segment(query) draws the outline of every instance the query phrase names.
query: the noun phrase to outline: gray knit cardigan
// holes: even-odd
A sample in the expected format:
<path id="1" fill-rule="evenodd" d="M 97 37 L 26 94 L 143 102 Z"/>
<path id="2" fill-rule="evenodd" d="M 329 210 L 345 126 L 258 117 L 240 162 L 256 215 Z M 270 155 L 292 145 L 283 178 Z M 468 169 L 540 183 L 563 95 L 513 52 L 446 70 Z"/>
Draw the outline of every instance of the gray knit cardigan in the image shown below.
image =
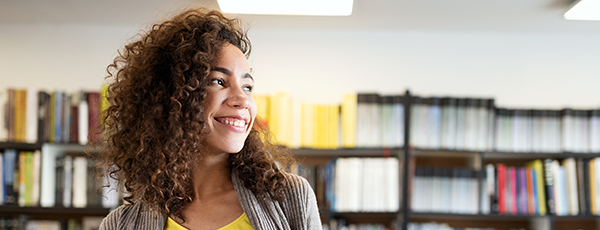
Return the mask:
<path id="1" fill-rule="evenodd" d="M 283 203 L 269 199 L 265 200 L 257 199 L 253 192 L 244 187 L 243 183 L 238 177 L 236 173 L 232 171 L 232 179 L 235 190 L 242 207 L 248 218 L 252 226 L 256 230 L 322 230 L 320 218 L 315 195 L 309 184 L 304 178 L 291 174 L 286 174 L 287 180 L 290 186 L 285 192 L 286 199 Z M 148 206 L 140 202 L 130 205 L 124 205 L 111 212 L 101 223 L 100 230 L 132 229 L 139 230 L 163 230 L 165 226 L 167 216 L 161 213 L 156 219 L 154 212 L 148 210 Z"/>

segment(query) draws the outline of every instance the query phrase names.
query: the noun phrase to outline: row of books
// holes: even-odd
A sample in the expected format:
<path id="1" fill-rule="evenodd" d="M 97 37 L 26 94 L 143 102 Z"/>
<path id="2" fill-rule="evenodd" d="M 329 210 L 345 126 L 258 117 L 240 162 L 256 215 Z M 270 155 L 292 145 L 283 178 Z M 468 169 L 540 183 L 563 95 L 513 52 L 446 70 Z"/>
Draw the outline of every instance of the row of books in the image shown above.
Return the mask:
<path id="1" fill-rule="evenodd" d="M 494 111 L 494 99 L 456 98 L 439 98 L 435 97 L 429 98 L 411 97 L 411 119 L 410 123 L 411 145 L 418 148 L 431 149 L 465 150 L 476 151 L 488 151 L 493 149 Z"/>
<path id="2" fill-rule="evenodd" d="M 494 228 L 453 228 L 448 225 L 449 224 L 443 223 L 430 222 L 426 223 L 414 223 L 412 222 L 408 224 L 407 229 L 410 230 L 494 230 Z"/>
<path id="3" fill-rule="evenodd" d="M 583 158 L 567 158 L 562 160 L 551 159 L 537 160 L 528 163 L 526 167 L 518 167 L 508 166 L 504 164 L 486 165 L 486 186 L 482 187 L 482 193 L 487 195 L 482 196 L 482 213 L 491 213 L 519 215 L 542 215 L 551 214 L 559 216 L 576 215 L 598 215 L 600 210 L 600 181 L 596 179 L 600 177 L 600 158 L 587 159 Z"/>
<path id="4" fill-rule="evenodd" d="M 384 224 L 366 223 L 357 224 L 351 223 L 347 223 L 346 220 L 342 219 L 334 219 L 336 218 L 329 220 L 329 222 L 323 225 L 323 230 L 388 230 L 391 228 L 387 228 Z"/>
<path id="5" fill-rule="evenodd" d="M 95 164 L 92 159 L 84 155 L 76 154 L 55 154 L 45 153 L 39 150 L 31 152 L 6 149 L 0 156 L 0 179 L 2 179 L 0 205 L 12 205 L 24 207 L 73 207 L 77 208 L 94 207 L 115 208 L 119 202 L 118 193 L 102 185 L 107 184 L 107 178 L 98 178 L 94 170 Z"/>
<path id="6" fill-rule="evenodd" d="M 400 200 L 399 180 L 400 172 L 400 166 L 397 158 L 338 158 L 329 162 L 318 170 L 317 189 L 317 198 L 321 201 L 321 205 L 328 208 L 334 212 L 395 212 L 399 210 Z"/>
<path id="7" fill-rule="evenodd" d="M 452 168 L 430 167 L 416 167 L 412 186 L 411 209 L 417 212 L 453 213 L 468 214 L 477 214 L 479 211 L 479 204 L 478 200 L 479 194 L 478 171 L 467 168 Z"/>
<path id="8" fill-rule="evenodd" d="M 531 110 L 509 109 L 497 109 L 496 138 L 496 151 L 519 152 L 569 152 L 586 153 L 591 152 L 596 153 L 600 152 L 600 110 L 574 110 L 570 109 L 558 110 Z"/>
<path id="9" fill-rule="evenodd" d="M 404 135 L 404 96 L 380 96 L 376 94 L 359 94 L 353 93 L 344 95 L 342 104 L 322 104 L 294 101 L 289 93 L 279 92 L 272 95 L 254 95 L 258 108 L 258 116 L 269 128 L 277 144 L 285 145 L 294 148 L 309 148 L 326 149 L 368 147 L 403 147 Z"/>
<path id="10" fill-rule="evenodd" d="M 8 218 L 0 218 L 0 230 L 92 230 L 99 229 L 103 217 L 95 217 L 91 216 L 87 217 L 84 217 L 80 220 L 73 219 L 69 219 L 65 221 L 51 220 L 35 220 L 29 219 L 23 216 L 18 217 Z"/>
<path id="11" fill-rule="evenodd" d="M 99 128 L 101 105 L 107 105 L 101 100 L 100 92 L 92 91 L 83 91 L 72 93 L 58 90 L 51 92 L 23 89 L 9 88 L 0 92 L 0 141 L 7 142 L 21 142 L 34 143 L 38 142 L 51 143 L 69 143 L 88 144 L 88 133 L 91 142 L 100 142 Z M 106 87 L 102 87 L 105 93 Z"/>

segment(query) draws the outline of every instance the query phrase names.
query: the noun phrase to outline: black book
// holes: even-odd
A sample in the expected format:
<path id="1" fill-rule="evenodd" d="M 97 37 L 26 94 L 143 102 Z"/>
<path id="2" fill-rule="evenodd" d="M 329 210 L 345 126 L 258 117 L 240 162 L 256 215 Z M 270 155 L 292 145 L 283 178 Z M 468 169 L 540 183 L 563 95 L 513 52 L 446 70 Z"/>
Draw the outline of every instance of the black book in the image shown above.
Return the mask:
<path id="1" fill-rule="evenodd" d="M 57 207 L 63 207 L 64 205 L 63 198 L 64 198 L 65 176 L 65 157 L 61 156 L 56 158 L 56 162 L 55 169 L 56 176 L 55 205 Z"/>

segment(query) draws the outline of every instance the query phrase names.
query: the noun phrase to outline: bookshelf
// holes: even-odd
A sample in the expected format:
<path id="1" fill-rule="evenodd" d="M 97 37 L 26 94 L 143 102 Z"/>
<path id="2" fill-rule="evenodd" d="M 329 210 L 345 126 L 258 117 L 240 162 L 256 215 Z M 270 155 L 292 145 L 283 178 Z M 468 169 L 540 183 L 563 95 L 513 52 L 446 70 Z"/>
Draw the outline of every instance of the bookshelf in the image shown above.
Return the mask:
<path id="1" fill-rule="evenodd" d="M 291 151 L 304 164 L 318 166 L 327 165 L 335 159 L 356 158 L 365 163 L 369 159 L 396 159 L 398 166 L 397 177 L 391 178 L 398 187 L 397 201 L 394 211 L 369 210 L 365 207 L 344 207 L 339 212 L 336 205 L 332 207 L 329 198 L 317 195 L 323 223 L 339 221 L 355 224 L 369 223 L 382 224 L 390 228 L 407 229 L 410 223 L 424 223 L 431 222 L 446 223 L 455 228 L 477 227 L 541 229 L 599 229 L 600 217 L 587 213 L 571 216 L 508 214 L 498 214 L 494 212 L 484 212 L 481 206 L 485 194 L 481 188 L 487 179 L 484 173 L 487 165 L 504 164 L 510 167 L 524 167 L 529 162 L 539 159 L 592 159 L 600 156 L 599 143 L 585 143 L 569 140 L 568 149 L 542 148 L 538 145 L 531 145 L 506 135 L 511 129 L 503 130 L 502 138 L 497 138 L 501 133 L 489 125 L 499 118 L 508 125 L 503 128 L 511 127 L 511 116 L 520 118 L 515 124 L 536 123 L 543 124 L 543 119 L 549 119 L 554 128 L 554 139 L 558 133 L 556 129 L 556 121 L 582 125 L 595 123 L 593 119 L 586 123 L 582 119 L 584 112 L 567 110 L 563 113 L 567 118 L 557 116 L 558 112 L 501 109 L 492 113 L 493 99 L 434 99 L 417 97 L 406 91 L 405 95 L 381 97 L 387 104 L 389 113 L 395 108 L 395 116 L 403 120 L 403 124 L 389 123 L 395 127 L 402 127 L 402 132 L 395 132 L 394 137 L 403 139 L 399 141 L 386 140 L 380 144 L 369 135 L 361 135 L 366 139 L 349 148 L 345 143 L 318 143 L 315 139 L 337 137 L 341 140 L 345 138 L 340 130 L 348 119 L 327 118 L 340 123 L 342 127 L 332 126 L 327 129 L 317 129 L 318 122 L 313 123 L 314 132 L 328 133 L 324 135 L 301 136 L 309 141 L 309 147 L 290 139 L 296 134 L 288 133 L 282 137 L 291 138 L 281 142 L 292 146 Z M 432 174 L 422 174 L 426 171 L 436 171 L 439 182 L 452 185 L 454 179 L 466 179 L 471 188 L 469 197 L 477 202 L 475 209 L 463 210 L 459 209 L 450 211 L 442 209 L 415 208 L 415 197 L 421 196 L 422 187 L 418 187 L 419 179 L 432 177 Z M 6 205 L 0 207 L 0 217 L 25 215 L 35 219 L 63 219 L 67 216 L 80 219 L 90 216 L 104 217 L 111 209 L 90 207 L 77 208 L 47 207 L 23 207 Z M 56 156 L 83 152 L 86 146 L 77 144 L 50 143 L 46 142 L 35 143 L 0 142 L 0 150 L 13 149 L 20 151 L 40 151 L 52 161 Z M 466 122 L 449 125 L 419 118 L 433 115 L 462 117 Z M 368 107 L 372 113 L 378 114 L 372 107 L 378 96 L 372 93 L 355 101 L 372 105 L 354 105 L 354 109 Z M 344 108 L 333 111 L 334 105 L 314 107 L 316 111 L 335 116 L 343 116 Z M 464 106 L 464 112 L 455 111 L 455 115 L 444 113 L 446 105 Z M 530 142 L 541 143 L 551 136 L 532 135 Z M 364 125 L 356 128 L 353 132 L 375 132 Z M 444 137 L 453 132 L 462 132 L 462 139 Z M 478 130 L 469 125 L 468 119 L 478 120 Z M 280 119 L 280 123 L 288 125 L 294 123 L 291 119 Z M 279 106 L 290 104 L 285 100 L 278 99 Z M 595 111 L 589 117 L 600 117 L 600 112 Z M 301 126 L 282 126 L 280 130 Z M 358 119 L 370 116 L 362 113 Z M 592 138 L 597 134 L 591 133 L 586 138 Z M 363 178 L 365 185 L 371 178 Z M 446 207 L 453 207 L 452 203 L 445 203 Z M 317 187 L 314 192 L 324 193 Z M 434 110 L 428 111 L 426 106 L 431 106 Z M 437 196 L 448 195 L 439 192 Z M 380 122 L 390 122 L 382 118 Z M 525 127 L 542 127 L 533 125 Z M 380 124 L 380 128 L 387 126 Z"/>
<path id="2" fill-rule="evenodd" d="M 530 229 L 600 229 L 600 216 L 584 213 L 562 216 L 554 214 L 539 215 L 483 213 L 480 206 L 474 214 L 456 213 L 412 210 L 411 204 L 414 192 L 415 167 L 460 167 L 472 170 L 479 189 L 486 180 L 485 173 L 486 165 L 501 163 L 511 167 L 524 167 L 528 162 L 539 159 L 551 159 L 561 161 L 568 158 L 579 159 L 589 159 L 600 157 L 600 152 L 596 151 L 598 143 L 577 143 L 571 138 L 564 149 L 557 149 L 556 144 L 551 148 L 544 148 L 540 143 L 550 140 L 551 136 L 529 132 L 526 140 L 535 144 L 528 144 L 520 140 L 499 139 L 495 129 L 479 130 L 479 134 L 486 133 L 487 137 L 477 139 L 472 130 L 465 132 L 465 140 L 471 137 L 471 144 L 459 149 L 455 144 L 452 149 L 444 148 L 443 137 L 435 143 L 424 141 L 423 136 L 413 130 L 423 128 L 414 124 L 415 117 L 413 113 L 411 103 L 415 102 L 420 105 L 425 103 L 440 104 L 438 100 L 428 101 L 422 98 L 415 100 L 407 90 L 404 96 L 404 118 L 403 143 L 411 144 L 393 148 L 362 148 L 312 149 L 306 148 L 292 149 L 293 153 L 299 156 L 301 161 L 316 162 L 324 162 L 328 159 L 339 157 L 397 157 L 403 166 L 400 171 L 401 199 L 400 209 L 396 212 L 373 213 L 367 212 L 336 212 L 322 208 L 322 219 L 325 224 L 332 219 L 343 219 L 348 223 L 383 223 L 389 226 L 395 226 L 399 229 L 408 229 L 409 222 L 424 223 L 434 221 L 440 223 L 446 223 L 455 228 L 465 228 L 469 227 L 486 228 L 491 227 L 501 229 L 517 228 Z M 555 119 L 550 122 L 556 128 L 556 121 L 574 123 L 581 125 L 592 125 L 594 121 L 565 121 L 564 116 L 583 117 L 587 119 L 584 112 L 580 111 L 571 113 L 569 109 L 554 111 L 503 110 L 501 115 L 525 117 L 526 121 L 521 120 L 516 122 L 529 122 L 526 127 L 536 127 L 547 131 L 549 129 L 541 126 L 544 119 Z M 486 102 L 479 110 L 479 116 L 490 121 L 483 108 L 493 108 L 493 99 L 480 99 Z M 469 104 L 473 108 L 478 104 L 472 100 L 466 100 L 457 103 Z M 597 134 L 591 133 L 578 136 L 594 140 Z M 481 205 L 483 193 L 481 189 L 477 195 L 477 205 Z M 598 117 L 598 111 L 594 110 L 589 113 L 589 118 Z M 467 111 L 462 116 L 473 118 L 477 113 L 472 111 L 470 115 Z M 421 140 L 416 144 L 412 141 L 413 136 L 420 136 Z M 554 130 L 550 130 L 556 135 L 565 135 Z M 497 122 L 498 116 L 491 119 L 492 123 Z M 500 146 L 493 144 L 500 141 L 505 145 Z M 442 127 L 438 132 L 444 132 Z M 494 110 L 496 114 L 500 110 Z"/>

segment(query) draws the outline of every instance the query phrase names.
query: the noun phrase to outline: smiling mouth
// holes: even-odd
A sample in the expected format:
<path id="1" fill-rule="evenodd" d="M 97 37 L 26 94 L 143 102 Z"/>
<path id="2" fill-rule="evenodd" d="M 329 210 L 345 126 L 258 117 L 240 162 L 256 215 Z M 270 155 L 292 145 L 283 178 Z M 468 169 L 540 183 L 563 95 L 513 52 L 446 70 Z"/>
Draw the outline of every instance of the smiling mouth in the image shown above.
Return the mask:
<path id="1" fill-rule="evenodd" d="M 237 127 L 246 127 L 246 122 L 245 120 L 230 118 L 215 118 L 215 120 L 221 123 L 234 126 Z"/>

